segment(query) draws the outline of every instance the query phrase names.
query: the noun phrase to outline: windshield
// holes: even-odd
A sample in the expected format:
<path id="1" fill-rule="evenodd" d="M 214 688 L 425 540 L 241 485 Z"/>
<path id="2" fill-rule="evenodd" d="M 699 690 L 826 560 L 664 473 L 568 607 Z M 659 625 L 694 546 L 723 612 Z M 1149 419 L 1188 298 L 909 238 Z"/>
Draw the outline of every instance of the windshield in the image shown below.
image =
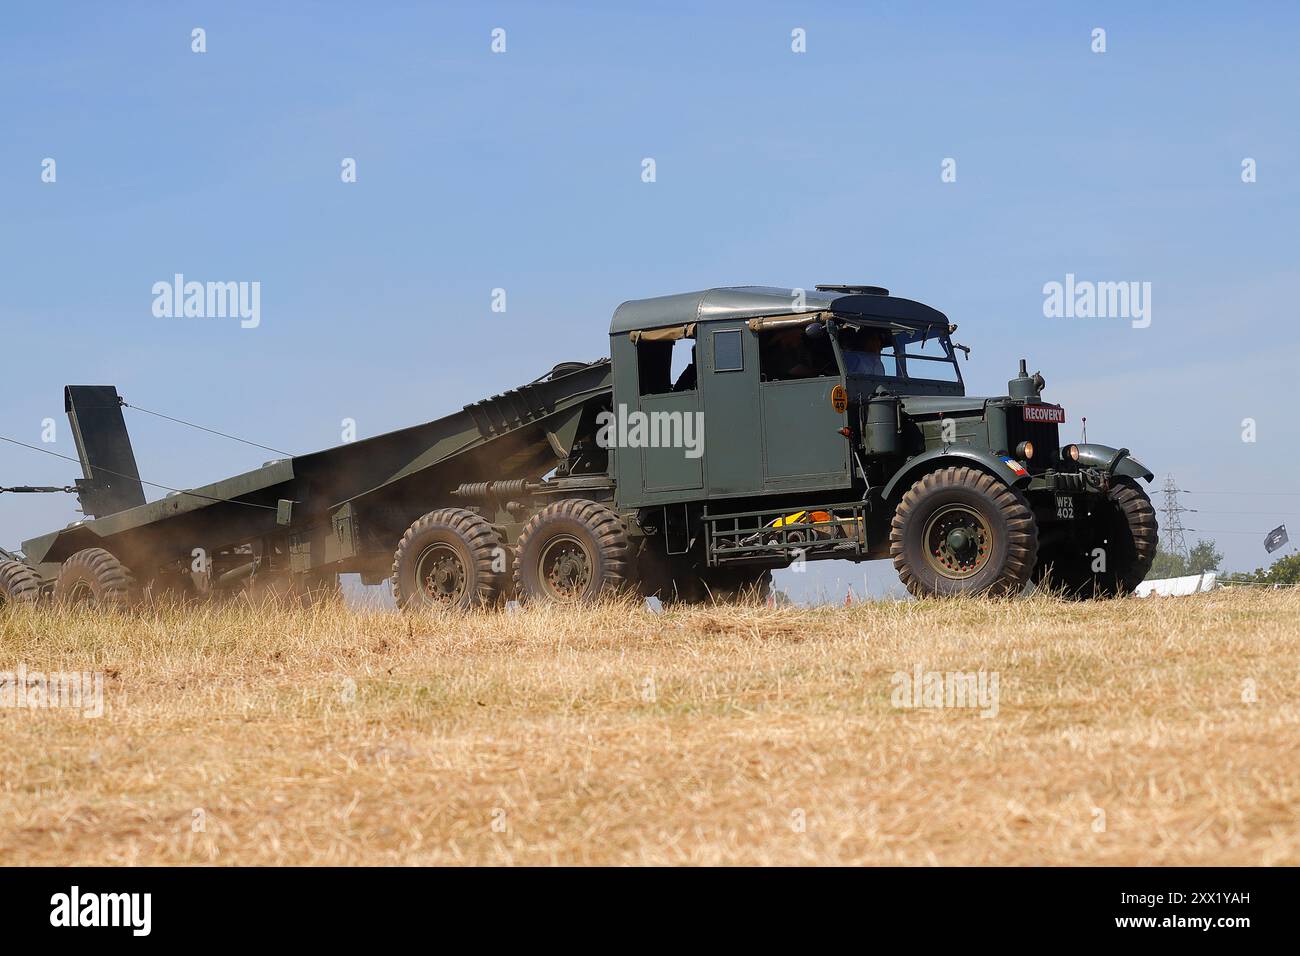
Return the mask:
<path id="1" fill-rule="evenodd" d="M 930 330 L 916 330 L 895 334 L 895 340 L 903 348 L 906 376 L 911 379 L 937 380 L 947 382 L 961 382 L 960 375 L 953 348 L 946 331 Z"/>
<path id="2" fill-rule="evenodd" d="M 953 350 L 946 332 L 938 329 L 902 330 L 883 328 L 842 326 L 839 335 L 839 342 L 844 358 L 846 375 L 900 379 L 939 381 L 956 383 L 961 381 Z"/>

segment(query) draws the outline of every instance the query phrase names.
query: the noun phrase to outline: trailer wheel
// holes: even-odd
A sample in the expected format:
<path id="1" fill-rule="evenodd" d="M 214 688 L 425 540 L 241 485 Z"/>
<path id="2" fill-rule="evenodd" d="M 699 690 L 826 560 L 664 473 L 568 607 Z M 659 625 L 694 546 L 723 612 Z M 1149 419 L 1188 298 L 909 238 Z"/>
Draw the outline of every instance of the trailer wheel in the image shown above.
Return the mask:
<path id="1" fill-rule="evenodd" d="M 1099 506 L 1088 540 L 1081 544 L 1057 545 L 1041 555 L 1032 575 L 1035 583 L 1071 599 L 1111 598 L 1131 592 L 1148 574 L 1155 557 L 1158 535 L 1158 526 L 1154 509 L 1145 491 L 1131 478 L 1114 478 L 1105 502 Z"/>
<path id="2" fill-rule="evenodd" d="M 973 594 L 1005 595 L 1018 593 L 1025 585 L 1035 564 L 1038 531 L 1031 508 L 1017 492 L 983 471 L 968 467 L 949 467 L 926 474 L 909 489 L 898 505 L 891 523 L 890 553 L 901 580 L 911 593 L 919 597 Z"/>
<path id="3" fill-rule="evenodd" d="M 404 534 L 395 552 L 391 578 L 395 597 L 401 609 L 443 608 L 466 609 L 477 606 L 495 606 L 506 583 L 506 554 L 499 535 L 483 517 L 463 509 L 448 508 L 426 514 L 411 525 Z"/>
<path id="4" fill-rule="evenodd" d="M 124 607 L 130 602 L 136 584 L 130 572 L 114 555 L 102 548 L 89 548 L 77 552 L 64 561 L 56 579 L 53 592 L 56 600 L 69 604 L 87 604 L 105 607 Z"/>
<path id="5" fill-rule="evenodd" d="M 40 577 L 28 566 L 19 561 L 3 559 L 0 563 L 0 608 L 10 605 L 33 604 L 38 601 L 40 593 Z"/>
<path id="6" fill-rule="evenodd" d="M 605 593 L 616 592 L 628 583 L 632 563 L 626 529 L 623 520 L 605 504 L 583 499 L 566 499 L 551 504 L 532 517 L 522 530 L 517 543 L 514 576 L 516 590 L 521 599 L 566 603 L 589 602 Z"/>

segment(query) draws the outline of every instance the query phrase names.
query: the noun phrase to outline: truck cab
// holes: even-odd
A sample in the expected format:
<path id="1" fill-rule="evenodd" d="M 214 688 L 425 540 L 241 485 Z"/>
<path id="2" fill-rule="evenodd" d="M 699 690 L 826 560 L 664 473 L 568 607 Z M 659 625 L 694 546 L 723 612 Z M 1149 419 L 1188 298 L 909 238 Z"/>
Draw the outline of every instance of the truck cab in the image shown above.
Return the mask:
<path id="1" fill-rule="evenodd" d="M 862 404 L 882 386 L 891 393 L 962 396 L 964 389 L 945 315 L 927 306 L 869 287 L 820 287 L 815 291 L 761 287 L 725 288 L 623 303 L 615 313 L 610 332 L 614 379 L 613 413 L 619 427 L 613 463 L 621 506 L 642 507 L 682 501 L 849 489 L 854 485 L 853 448 L 841 430 L 859 420 Z"/>

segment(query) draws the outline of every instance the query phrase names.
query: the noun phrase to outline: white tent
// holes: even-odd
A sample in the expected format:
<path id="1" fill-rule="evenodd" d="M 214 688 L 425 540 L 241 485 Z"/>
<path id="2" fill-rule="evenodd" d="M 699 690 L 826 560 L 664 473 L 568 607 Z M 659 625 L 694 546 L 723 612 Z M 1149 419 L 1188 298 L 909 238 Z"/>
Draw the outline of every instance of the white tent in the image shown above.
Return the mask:
<path id="1" fill-rule="evenodd" d="M 1151 595 L 1164 596 L 1183 596 L 1213 590 L 1217 585 L 1217 572 L 1208 572 L 1202 574 L 1144 581 L 1136 587 L 1134 592 L 1137 597 L 1146 597 Z"/>

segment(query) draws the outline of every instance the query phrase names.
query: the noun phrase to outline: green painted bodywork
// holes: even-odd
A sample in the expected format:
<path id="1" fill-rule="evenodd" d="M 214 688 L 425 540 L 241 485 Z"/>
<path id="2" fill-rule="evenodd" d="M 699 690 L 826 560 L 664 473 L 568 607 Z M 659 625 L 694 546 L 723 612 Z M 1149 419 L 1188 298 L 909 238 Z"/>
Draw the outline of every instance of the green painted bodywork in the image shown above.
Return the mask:
<path id="1" fill-rule="evenodd" d="M 1090 443 L 1088 444 L 1078 444 L 1080 464 L 1104 469 L 1120 449 L 1104 445 Z M 1134 479 L 1141 478 L 1151 483 L 1155 475 L 1146 466 L 1126 454 L 1120 460 L 1115 470 L 1116 474 Z"/>
<path id="2" fill-rule="evenodd" d="M 106 547 L 139 575 L 159 566 L 189 566 L 195 547 L 211 553 L 261 539 L 281 537 L 295 572 L 330 566 L 349 571 L 391 549 L 404 528 L 439 502 L 454 503 L 449 495 L 457 485 L 491 475 L 504 478 L 539 478 L 571 453 L 583 414 L 594 404 L 608 403 L 611 373 L 608 360 L 574 363 L 538 380 L 427 423 L 314 453 L 273 462 L 256 470 L 28 540 L 22 545 L 26 560 L 45 574 L 84 547 Z M 286 512 L 292 516 L 288 527 L 280 523 Z"/>
<path id="3" fill-rule="evenodd" d="M 986 448 L 953 444 L 930 449 L 912 458 L 896 472 L 880 493 L 883 500 L 896 501 L 912 484 L 925 474 L 941 468 L 956 466 L 974 466 L 991 474 L 1010 486 L 1026 486 L 1030 480 L 1027 474 L 1019 477 L 1000 457 Z"/>

